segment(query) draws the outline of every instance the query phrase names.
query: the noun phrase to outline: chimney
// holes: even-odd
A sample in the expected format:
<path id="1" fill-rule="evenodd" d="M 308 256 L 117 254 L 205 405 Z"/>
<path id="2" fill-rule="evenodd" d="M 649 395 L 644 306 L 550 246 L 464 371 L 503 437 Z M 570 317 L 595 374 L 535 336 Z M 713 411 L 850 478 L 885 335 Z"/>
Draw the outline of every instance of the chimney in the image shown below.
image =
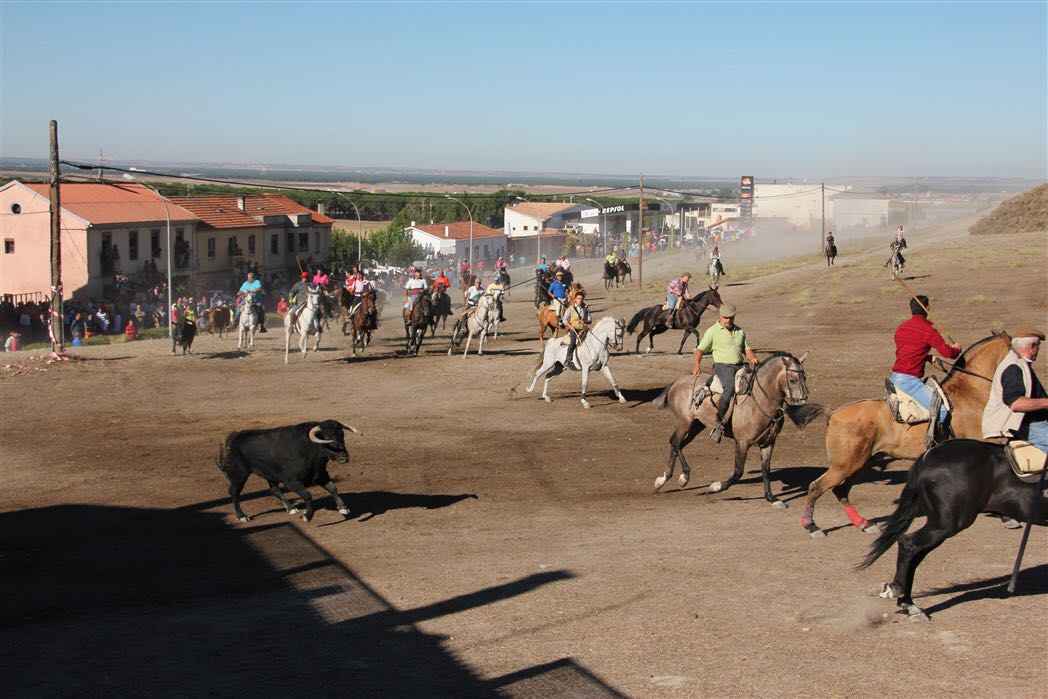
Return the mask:
<path id="1" fill-rule="evenodd" d="M 237 197 L 237 208 L 241 211 L 245 211 L 245 198 L 242 194 Z"/>
<path id="2" fill-rule="evenodd" d="M 317 210 L 319 214 L 324 215 L 326 214 L 326 203 L 322 201 L 317 201 Z"/>
<path id="3" fill-rule="evenodd" d="M 444 227 L 444 234 L 445 238 L 449 238 L 450 236 L 450 228 L 447 224 Z"/>
<path id="4" fill-rule="evenodd" d="M 416 226 L 416 221 L 412 220 L 410 225 L 411 225 L 412 228 L 415 228 Z"/>

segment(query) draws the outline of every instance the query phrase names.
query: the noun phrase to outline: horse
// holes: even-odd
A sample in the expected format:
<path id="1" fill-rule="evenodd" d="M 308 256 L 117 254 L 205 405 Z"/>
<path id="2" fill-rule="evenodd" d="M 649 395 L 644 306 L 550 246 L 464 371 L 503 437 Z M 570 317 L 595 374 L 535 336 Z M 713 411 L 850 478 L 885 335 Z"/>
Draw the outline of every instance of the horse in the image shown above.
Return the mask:
<path id="1" fill-rule="evenodd" d="M 547 329 L 553 330 L 553 338 L 559 337 L 560 323 L 556 311 L 545 305 L 538 308 L 537 313 L 540 334 L 539 338 L 540 346 L 545 342 L 545 333 Z"/>
<path id="2" fill-rule="evenodd" d="M 891 271 L 891 279 L 896 279 L 902 275 L 905 263 L 905 261 L 899 248 L 894 249 L 888 265 Z"/>
<path id="3" fill-rule="evenodd" d="M 827 490 L 832 490 L 852 524 L 861 531 L 877 534 L 879 530 L 858 513 L 847 497 L 853 484 L 849 480 L 876 457 L 885 457 L 889 460 L 914 460 L 925 451 L 924 438 L 928 427 L 924 424 L 910 425 L 896 422 L 883 398 L 854 401 L 832 411 L 828 409 L 829 423 L 825 439 L 828 462 L 827 470 L 810 484 L 801 518 L 801 526 L 815 539 L 826 535 L 815 523 L 813 516 L 816 501 Z M 996 367 L 1010 349 L 1010 337 L 1002 332 L 980 340 L 972 345 L 958 358 L 940 384 L 952 405 L 950 426 L 956 438 L 982 438 L 981 422 Z"/>
<path id="4" fill-rule="evenodd" d="M 264 311 L 260 304 L 255 304 L 246 300 L 242 302 L 246 306 L 241 309 L 238 322 L 238 337 L 237 350 L 241 350 L 243 346 L 244 334 L 248 334 L 248 349 L 253 349 L 255 336 L 262 323 Z"/>
<path id="5" fill-rule="evenodd" d="M 318 287 L 308 286 L 306 293 L 306 303 L 302 310 L 297 314 L 290 312 L 284 315 L 285 343 L 285 365 L 288 364 L 288 359 L 291 335 L 296 332 L 300 334 L 299 347 L 303 358 L 307 356 L 308 335 L 315 335 L 314 352 L 318 351 L 323 331 L 324 318 L 320 299 L 323 292 Z"/>
<path id="6" fill-rule="evenodd" d="M 432 292 L 431 298 L 433 309 L 430 321 L 430 336 L 434 337 L 438 321 L 440 321 L 442 330 L 446 329 L 446 319 L 453 314 L 450 295 L 444 290 Z"/>
<path id="7" fill-rule="evenodd" d="M 207 321 L 207 331 L 209 335 L 217 331 L 221 340 L 224 338 L 224 334 L 230 329 L 232 314 L 230 309 L 226 304 L 208 309 L 204 315 Z"/>
<path id="8" fill-rule="evenodd" d="M 370 343 L 372 332 L 378 328 L 379 323 L 376 305 L 377 293 L 373 288 L 366 292 L 349 320 L 353 328 L 351 348 L 355 357 L 358 345 L 363 352 Z"/>
<path id="9" fill-rule="evenodd" d="M 616 350 L 621 351 L 623 347 L 625 321 L 608 316 L 599 320 L 578 344 L 575 349 L 574 359 L 577 364 L 567 368 L 581 371 L 581 405 L 588 410 L 591 406 L 586 399 L 590 371 L 599 370 L 608 380 L 619 403 L 626 402 L 608 366 L 610 353 L 609 346 L 614 346 Z M 547 371 L 541 396 L 548 403 L 553 401 L 548 395 L 548 387 L 552 379 L 564 371 L 567 354 L 567 347 L 563 339 L 553 338 L 546 342 L 542 357 L 534 373 L 530 384 L 526 391 L 530 393 L 534 391 L 539 376 Z"/>
<path id="10" fill-rule="evenodd" d="M 788 505 L 772 494 L 770 482 L 771 461 L 776 440 L 787 415 L 796 426 L 803 428 L 824 411 L 824 406 L 808 403 L 808 393 L 803 363 L 808 356 L 807 352 L 798 357 L 785 352 L 774 352 L 758 364 L 755 370 L 751 394 L 737 396 L 730 420 L 730 432 L 724 432 L 735 441 L 734 473 L 725 481 L 712 483 L 706 490 L 710 493 L 717 493 L 728 489 L 742 477 L 748 452 L 753 445 L 760 449 L 764 497 L 776 509 L 786 509 Z M 684 487 L 690 479 L 690 468 L 682 451 L 703 429 L 717 425 L 717 406 L 712 397 L 702 401 L 701 406 L 694 406 L 693 399 L 696 388 L 705 384 L 707 374 L 682 376 L 668 386 L 654 402 L 657 409 L 671 408 L 676 425 L 669 439 L 670 455 L 666 472 L 655 480 L 656 493 L 672 477 L 676 460 L 681 464 L 680 486 Z"/>
<path id="11" fill-rule="evenodd" d="M 495 290 L 491 292 L 483 294 L 473 312 L 457 320 L 453 328 L 450 346 L 448 352 L 449 357 L 458 345 L 463 337 L 467 338 L 463 357 L 467 356 L 469 347 L 473 337 L 477 334 L 481 335 L 477 354 L 482 355 L 486 335 L 490 333 L 497 338 L 497 333 L 499 322 L 498 302 L 501 295 L 501 290 Z"/>
<path id="12" fill-rule="evenodd" d="M 507 290 L 506 292 L 507 298 L 509 295 L 509 289 L 511 285 L 511 278 L 506 268 L 500 268 L 497 272 L 497 279 L 500 285 Z"/>
<path id="13" fill-rule="evenodd" d="M 402 315 L 405 326 L 406 340 L 406 351 L 410 354 L 418 355 L 420 350 L 425 331 L 430 324 L 433 311 L 433 304 L 429 293 L 421 293 L 417 301 L 409 308 L 402 308 Z"/>
<path id="14" fill-rule="evenodd" d="M 604 261 L 604 270 L 602 275 L 602 279 L 604 282 L 604 287 L 606 291 L 611 289 L 612 286 L 619 286 L 617 265 Z"/>
<path id="15" fill-rule="evenodd" d="M 631 284 L 632 282 L 632 269 L 628 262 L 624 260 L 619 260 L 616 266 L 616 282 L 617 286 L 624 286 L 627 275 Z"/>
<path id="16" fill-rule="evenodd" d="M 877 593 L 880 597 L 896 599 L 900 611 L 905 611 L 912 620 L 927 621 L 928 615 L 913 603 L 912 588 L 916 569 L 928 554 L 944 542 L 970 526 L 980 513 L 992 513 L 1040 525 L 1048 525 L 1048 500 L 1042 490 L 1043 484 L 1025 482 L 1015 475 L 1002 445 L 971 439 L 953 439 L 933 447 L 919 457 L 910 470 L 896 510 L 883 524 L 884 530 L 872 544 L 869 552 L 857 568 L 866 569 L 897 542 L 898 548 L 895 576 L 891 582 L 883 584 Z M 922 515 L 927 517 L 925 524 L 911 534 L 905 533 L 915 518 Z"/>
<path id="17" fill-rule="evenodd" d="M 827 242 L 824 247 L 824 253 L 828 267 L 834 266 L 834 260 L 838 253 L 835 243 L 831 242 Z"/>
<path id="18" fill-rule="evenodd" d="M 671 317 L 673 325 L 684 330 L 677 354 L 681 354 L 685 342 L 690 335 L 695 335 L 697 344 L 701 339 L 698 329 L 699 321 L 704 311 L 710 306 L 719 307 L 723 302 L 716 287 L 712 287 L 691 299 L 680 299 L 675 316 L 660 305 L 643 308 L 634 315 L 627 326 L 627 332 L 632 335 L 643 321 L 643 327 L 637 338 L 635 352 L 640 353 L 639 345 L 646 335 L 650 341 L 646 352 L 652 351 L 654 336 L 671 329 Z"/>
<path id="19" fill-rule="evenodd" d="M 537 309 L 549 302 L 548 288 L 554 276 L 548 272 L 544 274 L 540 271 L 536 270 L 535 277 L 535 293 L 534 304 Z"/>
<path id="20" fill-rule="evenodd" d="M 197 332 L 197 326 L 195 322 L 184 317 L 179 319 L 176 325 L 172 340 L 172 354 L 176 354 L 176 348 L 181 345 L 183 357 L 188 353 L 192 355 L 192 345 Z"/>
<path id="21" fill-rule="evenodd" d="M 707 275 L 710 279 L 709 284 L 711 288 L 718 288 L 720 279 L 723 273 L 723 267 L 719 259 L 715 258 L 710 258 L 707 268 Z"/>

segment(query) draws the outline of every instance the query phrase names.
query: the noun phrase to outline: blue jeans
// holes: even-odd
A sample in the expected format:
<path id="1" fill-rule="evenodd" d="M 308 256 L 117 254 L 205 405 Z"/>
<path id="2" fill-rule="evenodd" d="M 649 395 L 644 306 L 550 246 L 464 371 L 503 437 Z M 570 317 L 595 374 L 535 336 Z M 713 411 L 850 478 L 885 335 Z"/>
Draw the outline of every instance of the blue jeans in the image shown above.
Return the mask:
<path id="1" fill-rule="evenodd" d="M 1036 446 L 1041 450 L 1048 453 L 1048 419 L 1035 422 L 1031 422 L 1028 426 L 1028 434 L 1027 441 Z"/>
<path id="2" fill-rule="evenodd" d="M 668 293 L 666 297 L 666 302 L 667 306 L 671 311 L 675 309 L 677 302 L 678 297 L 676 295 Z"/>
<path id="3" fill-rule="evenodd" d="M 933 396 L 933 391 L 918 378 L 907 374 L 896 373 L 892 372 L 890 379 L 895 386 L 910 395 L 921 405 L 930 412 Z M 939 409 L 939 421 L 945 420 L 947 414 L 945 404 Z"/>

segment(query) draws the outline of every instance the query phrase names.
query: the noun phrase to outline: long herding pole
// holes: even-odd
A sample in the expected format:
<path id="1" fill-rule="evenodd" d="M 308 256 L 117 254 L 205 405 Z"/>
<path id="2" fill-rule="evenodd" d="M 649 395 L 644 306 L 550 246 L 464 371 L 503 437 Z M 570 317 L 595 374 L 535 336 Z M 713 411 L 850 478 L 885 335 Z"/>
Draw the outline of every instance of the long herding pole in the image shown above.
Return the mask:
<path id="1" fill-rule="evenodd" d="M 61 237 L 58 132 L 56 120 L 51 120 L 49 125 L 50 137 L 50 272 L 50 283 L 51 287 L 50 300 L 50 328 L 52 351 L 57 354 L 64 354 L 63 321 L 62 303 L 63 295 L 61 284 Z"/>
<path id="2" fill-rule="evenodd" d="M 640 177 L 640 193 L 638 217 L 638 248 L 639 252 L 638 261 L 638 285 L 643 289 L 643 254 L 644 250 L 643 227 L 644 203 L 644 194 L 643 175 L 641 172 Z"/>
<path id="3" fill-rule="evenodd" d="M 1034 501 L 1030 511 L 1030 516 L 1026 524 L 1011 577 L 1007 589 L 1008 594 L 1014 594 L 1016 587 L 1021 564 L 1030 533 L 1036 505 L 1043 491 L 1045 483 L 1045 475 L 1048 470 L 1048 468 L 1041 470 L 1037 487 L 1033 492 Z"/>
<path id="4" fill-rule="evenodd" d="M 898 277 L 895 278 L 907 291 L 910 295 L 926 313 L 929 320 L 940 329 L 950 343 L 956 344 L 955 340 L 940 322 L 936 319 L 928 308 L 917 297 L 917 295 L 905 281 Z"/>

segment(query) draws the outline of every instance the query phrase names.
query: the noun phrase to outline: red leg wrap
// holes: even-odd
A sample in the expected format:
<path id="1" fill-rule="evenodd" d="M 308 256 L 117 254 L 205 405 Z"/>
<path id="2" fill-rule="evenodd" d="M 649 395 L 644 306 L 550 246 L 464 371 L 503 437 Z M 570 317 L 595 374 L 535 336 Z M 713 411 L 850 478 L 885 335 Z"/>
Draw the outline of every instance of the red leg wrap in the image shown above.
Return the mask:
<path id="1" fill-rule="evenodd" d="M 859 529 L 863 529 L 868 525 L 868 521 L 860 515 L 857 512 L 852 505 L 848 505 L 844 508 L 847 516 L 853 525 Z"/>

